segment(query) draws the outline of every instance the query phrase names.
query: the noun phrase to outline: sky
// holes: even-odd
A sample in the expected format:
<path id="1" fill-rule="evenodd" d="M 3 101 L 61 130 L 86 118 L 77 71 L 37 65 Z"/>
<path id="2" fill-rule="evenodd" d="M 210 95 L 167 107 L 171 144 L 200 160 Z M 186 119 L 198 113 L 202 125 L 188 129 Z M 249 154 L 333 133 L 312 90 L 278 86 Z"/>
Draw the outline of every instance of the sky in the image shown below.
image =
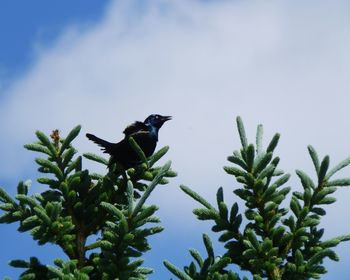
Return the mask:
<path id="1" fill-rule="evenodd" d="M 0 155 L 0 185 L 13 194 L 18 180 L 33 179 L 32 192 L 40 189 L 34 181 L 38 176 L 33 160 L 34 155 L 24 150 L 23 145 L 35 141 L 34 132 L 40 130 L 48 133 L 56 127 L 64 134 L 78 124 L 82 124 L 82 132 L 75 143 L 80 152 L 99 152 L 98 148 L 82 136 L 88 131 L 113 142 L 121 139 L 124 127 L 136 120 L 142 120 L 152 113 L 172 115 L 173 119 L 161 128 L 158 147 L 170 145 L 166 160 L 172 159 L 172 166 L 179 174 L 169 185 L 156 188 L 150 202 L 160 206 L 159 213 L 166 231 L 151 239 L 152 251 L 145 256 L 147 265 L 157 270 L 149 279 L 170 279 L 171 275 L 162 265 L 164 258 L 181 267 L 189 263 L 188 248 L 196 248 L 203 252 L 201 234 L 209 231 L 211 224 L 197 221 L 190 211 L 198 205 L 178 189 L 181 183 L 189 186 L 209 200 L 214 201 L 217 188 L 223 186 L 227 201 L 238 200 L 231 194 L 237 183 L 222 170 L 227 156 L 239 147 L 239 139 L 235 126 L 235 118 L 239 115 L 243 118 L 250 141 L 254 141 L 256 125 L 264 124 L 265 144 L 277 132 L 281 132 L 281 140 L 276 152 L 281 158 L 281 167 L 292 175 L 289 185 L 295 190 L 301 189 L 294 170 L 301 169 L 315 176 L 306 146 L 311 143 L 322 156 L 329 154 L 333 165 L 350 155 L 349 143 L 350 65 L 350 17 L 350 3 L 344 0 L 324 1 L 284 1 L 178 0 L 52 1 L 36 0 L 29 3 L 14 0 L 0 2 Z M 0 255 L 0 276 L 18 277 L 20 271 L 6 266 L 10 259 L 37 256 L 44 262 L 50 263 L 55 257 L 64 257 L 60 250 L 50 245 L 38 247 L 28 234 L 16 233 L 16 225 L 1 225 L 3 251 Z M 327 208 L 327 215 L 323 221 L 327 238 L 350 233 L 350 224 L 347 219 L 350 190 L 341 188 L 337 193 L 337 203 Z M 322 279 L 344 279 L 349 272 L 350 244 L 345 242 L 336 249 L 341 259 L 339 263 L 327 262 L 328 274 Z M 100 167 L 84 161 L 86 167 L 100 171 Z M 341 174 L 348 177 L 349 167 Z"/>

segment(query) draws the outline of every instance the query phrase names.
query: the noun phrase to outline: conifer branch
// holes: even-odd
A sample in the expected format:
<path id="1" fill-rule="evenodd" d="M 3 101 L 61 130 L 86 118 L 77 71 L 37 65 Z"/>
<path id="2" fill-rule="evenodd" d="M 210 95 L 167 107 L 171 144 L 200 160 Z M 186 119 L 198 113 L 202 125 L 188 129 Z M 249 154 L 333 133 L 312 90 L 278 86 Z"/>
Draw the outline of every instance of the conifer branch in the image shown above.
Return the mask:
<path id="1" fill-rule="evenodd" d="M 216 209 L 213 206 L 198 194 L 189 188 L 183 185 L 180 186 L 180 187 L 184 192 L 190 196 L 195 200 L 197 201 L 208 209 L 213 210 L 211 209 Z"/>
<path id="2" fill-rule="evenodd" d="M 157 175 L 155 177 L 142 196 L 136 205 L 133 212 L 133 216 L 134 216 L 138 213 L 145 202 L 146 200 L 154 189 L 159 183 L 164 176 L 168 171 L 169 170 L 171 165 L 171 161 L 168 161 L 161 169 Z"/>
<path id="3" fill-rule="evenodd" d="M 81 130 L 81 126 L 77 126 L 63 139 L 56 128 L 49 137 L 39 131 L 35 133 L 40 141 L 33 144 L 24 145 L 28 150 L 41 153 L 44 157 L 37 158 L 36 162 L 42 175 L 37 181 L 48 188 L 41 193 L 32 195 L 27 193 L 31 182 L 20 182 L 17 187 L 17 194 L 14 200 L 4 189 L 0 188 L 0 208 L 4 212 L 0 219 L 0 223 L 8 223 L 19 222 L 19 232 L 29 231 L 33 238 L 41 245 L 49 242 L 58 245 L 68 257 L 68 262 L 56 258 L 54 266 L 41 264 L 38 259 L 32 258 L 28 261 L 15 260 L 9 264 L 26 270 L 22 274 L 21 279 L 104 279 L 108 278 L 127 279 L 147 279 L 145 275 L 152 273 L 152 269 L 141 266 L 144 261 L 139 257 L 150 248 L 147 238 L 164 230 L 159 226 L 146 227 L 150 223 L 160 223 L 159 217 L 153 216 L 159 207 L 153 205 L 149 206 L 143 205 L 157 184 L 166 183 L 165 177 L 169 178 L 177 175 L 170 168 L 170 161 L 162 167 L 153 167 L 162 156 L 168 151 L 168 146 L 157 152 L 149 160 L 144 157 L 145 161 L 142 165 L 129 169 L 127 174 L 124 169 L 115 164 L 109 166 L 108 174 L 103 175 L 83 170 L 82 157 L 78 155 L 72 144 Z M 108 161 L 102 157 L 88 153 L 83 157 L 108 165 Z M 147 186 L 145 182 L 147 178 L 152 182 Z M 101 239 L 97 239 L 97 232 L 101 232 Z M 86 244 L 89 237 L 91 244 Z M 95 251 L 98 247 L 100 252 Z M 51 173 L 48 178 L 47 173 Z"/>
<path id="4" fill-rule="evenodd" d="M 144 153 L 140 147 L 137 143 L 133 138 L 134 137 L 131 137 L 128 139 L 129 143 L 133 149 L 137 154 L 141 160 L 141 161 L 147 165 L 148 165 L 148 162 L 146 157 Z"/>
<path id="5" fill-rule="evenodd" d="M 263 149 L 262 147 L 263 145 L 262 146 L 263 131 L 263 127 L 261 124 L 257 126 L 256 139 L 256 150 L 257 154 L 260 154 L 261 153 Z"/>
<path id="6" fill-rule="evenodd" d="M 307 147 L 315 168 L 318 182 L 314 183 L 310 176 L 300 169 L 296 171 L 304 190 L 303 192 L 293 192 L 290 202 L 290 209 L 282 208 L 281 203 L 286 200 L 291 188 L 282 186 L 290 179 L 290 174 L 286 174 L 277 168 L 280 158 L 273 155 L 280 137 L 278 133 L 274 136 L 265 150 L 262 147 L 262 135 L 263 129 L 261 125 L 257 126 L 256 147 L 248 142 L 241 117 L 237 117 L 237 127 L 242 147 L 234 152 L 227 160 L 235 166 L 225 166 L 224 170 L 230 175 L 234 176 L 241 187 L 234 190 L 235 194 L 245 202 L 246 209 L 244 213 L 247 222 L 242 223 L 243 216 L 239 214 L 238 204 L 234 202 L 229 213 L 230 208 L 224 201 L 223 189 L 219 188 L 217 195 L 217 208 L 213 207 L 202 197 L 187 187 L 181 186 L 184 192 L 203 205 L 204 209 L 194 209 L 194 213 L 199 220 L 211 220 L 214 224 L 211 231 L 221 233 L 218 240 L 224 243 L 226 252 L 224 256 L 231 258 L 229 263 L 238 265 L 241 269 L 250 271 L 255 279 L 271 279 L 282 280 L 318 278 L 327 272 L 323 262 L 326 257 L 337 262 L 338 258 L 333 249 L 341 242 L 350 240 L 348 235 L 340 236 L 323 242 L 322 238 L 324 230 L 319 228 L 321 217 L 325 215 L 324 205 L 335 203 L 335 198 L 330 196 L 339 187 L 350 185 L 350 178 L 345 178 L 329 181 L 330 177 L 340 170 L 350 164 L 350 158 L 345 159 L 329 171 L 329 156 L 324 157 L 320 164 L 316 150 L 311 146 Z M 184 267 L 185 274 L 195 279 L 196 267 L 193 261 L 190 266 Z M 189 250 L 197 265 L 205 267 L 204 261 L 194 249 Z M 167 264 L 167 268 L 178 277 L 183 277 L 182 271 Z M 224 279 L 228 279 L 230 271 L 215 271 Z M 213 256 L 212 247 L 209 246 L 210 255 Z M 211 279 L 207 271 L 205 279 Z"/>
<path id="7" fill-rule="evenodd" d="M 60 148 L 59 155 L 60 156 L 62 155 L 64 151 L 68 148 L 71 143 L 78 135 L 80 133 L 81 127 L 82 126 L 78 125 L 69 132 L 68 136 L 64 139 Z"/>
<path id="8" fill-rule="evenodd" d="M 241 117 L 238 116 L 236 119 L 237 126 L 241 142 L 243 149 L 247 149 L 246 148 L 248 144 L 247 143 L 247 139 L 244 126 Z"/>

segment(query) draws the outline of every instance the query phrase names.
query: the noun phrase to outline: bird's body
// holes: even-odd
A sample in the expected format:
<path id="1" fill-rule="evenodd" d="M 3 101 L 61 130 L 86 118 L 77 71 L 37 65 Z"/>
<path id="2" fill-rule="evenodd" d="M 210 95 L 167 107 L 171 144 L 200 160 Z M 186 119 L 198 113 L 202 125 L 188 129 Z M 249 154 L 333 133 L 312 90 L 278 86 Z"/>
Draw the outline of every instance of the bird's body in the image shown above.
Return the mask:
<path id="1" fill-rule="evenodd" d="M 140 147 L 144 153 L 146 157 L 150 156 L 154 153 L 158 139 L 158 132 L 160 128 L 164 122 L 172 118 L 167 116 L 154 115 L 150 115 L 144 122 L 137 121 L 130 125 L 123 131 L 125 135 L 124 139 L 117 143 L 111 143 L 91 134 L 86 134 L 87 138 L 102 147 L 103 151 L 111 155 L 110 164 L 117 163 L 121 164 L 125 169 L 132 167 L 140 163 L 140 158 L 138 154 L 133 149 L 129 142 L 129 139 L 131 136 Z"/>

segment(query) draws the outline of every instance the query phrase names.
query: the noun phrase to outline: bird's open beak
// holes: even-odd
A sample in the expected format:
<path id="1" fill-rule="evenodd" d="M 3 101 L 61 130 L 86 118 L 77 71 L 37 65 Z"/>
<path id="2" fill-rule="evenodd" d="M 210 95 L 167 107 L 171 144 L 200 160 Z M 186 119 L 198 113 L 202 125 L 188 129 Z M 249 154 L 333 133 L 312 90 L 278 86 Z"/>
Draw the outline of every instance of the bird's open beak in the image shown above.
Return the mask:
<path id="1" fill-rule="evenodd" d="M 163 116 L 162 119 L 163 122 L 167 121 L 172 119 L 172 117 L 170 116 Z"/>

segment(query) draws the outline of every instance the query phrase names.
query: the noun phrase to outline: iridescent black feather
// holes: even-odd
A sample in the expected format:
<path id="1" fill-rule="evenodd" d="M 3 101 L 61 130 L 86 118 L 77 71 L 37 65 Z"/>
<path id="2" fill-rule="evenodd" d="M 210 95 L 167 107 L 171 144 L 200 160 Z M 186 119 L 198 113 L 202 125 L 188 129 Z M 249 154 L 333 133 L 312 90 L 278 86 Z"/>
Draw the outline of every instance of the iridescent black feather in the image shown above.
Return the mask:
<path id="1" fill-rule="evenodd" d="M 121 165 L 126 169 L 137 165 L 140 163 L 140 159 L 138 155 L 131 146 L 128 141 L 129 137 L 132 137 L 140 147 L 144 153 L 146 157 L 150 156 L 154 153 L 158 139 L 158 132 L 162 125 L 172 117 L 168 116 L 164 116 L 153 114 L 148 117 L 142 122 L 137 121 L 125 128 L 124 132 L 125 136 L 124 139 L 117 143 L 111 143 L 96 136 L 92 134 L 87 133 L 86 136 L 88 139 L 101 146 L 103 151 L 111 156 L 110 164 L 117 163 Z"/>

